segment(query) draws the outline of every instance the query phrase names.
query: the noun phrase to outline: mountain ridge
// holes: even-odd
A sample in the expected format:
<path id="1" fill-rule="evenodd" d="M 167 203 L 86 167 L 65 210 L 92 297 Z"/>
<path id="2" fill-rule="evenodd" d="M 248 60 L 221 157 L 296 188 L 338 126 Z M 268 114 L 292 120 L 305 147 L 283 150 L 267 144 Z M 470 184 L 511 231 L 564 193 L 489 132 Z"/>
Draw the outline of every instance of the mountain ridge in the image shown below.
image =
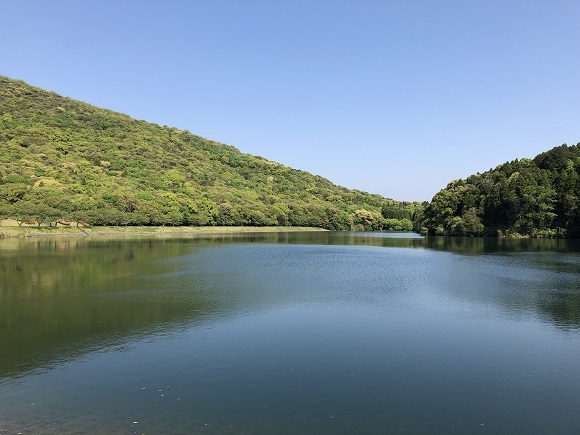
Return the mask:
<path id="1" fill-rule="evenodd" d="M 71 220 L 91 222 L 96 225 L 177 225 L 270 226 L 275 225 L 308 226 L 337 230 L 414 229 L 421 218 L 422 203 L 405 202 L 335 185 L 325 178 L 256 156 L 243 153 L 233 146 L 222 144 L 174 127 L 161 126 L 132 118 L 128 115 L 101 108 L 32 86 L 22 81 L 0 75 L 0 217 L 13 218 L 19 221 L 54 222 Z"/>

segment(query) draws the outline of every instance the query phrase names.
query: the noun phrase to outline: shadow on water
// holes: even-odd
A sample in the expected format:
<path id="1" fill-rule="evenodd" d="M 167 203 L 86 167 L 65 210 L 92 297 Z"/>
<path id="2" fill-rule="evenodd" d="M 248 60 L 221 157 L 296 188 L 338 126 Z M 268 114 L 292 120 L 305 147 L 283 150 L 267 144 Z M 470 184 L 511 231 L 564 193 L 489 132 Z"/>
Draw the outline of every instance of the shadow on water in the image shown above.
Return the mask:
<path id="1" fill-rule="evenodd" d="M 223 244 L 267 244 L 338 245 L 422 249 L 472 256 L 543 253 L 534 265 L 547 270 L 557 268 L 563 279 L 561 284 L 544 290 L 550 295 L 528 308 L 540 314 L 543 319 L 565 329 L 580 327 L 580 291 L 577 287 L 580 259 L 580 242 L 568 240 L 505 240 L 478 238 L 425 238 L 412 234 L 382 233 L 310 232 L 306 233 L 271 233 L 213 234 L 200 237 L 184 237 L 78 238 L 18 240 L 0 240 L 0 378 L 17 376 L 30 370 L 48 368 L 53 364 L 125 341 L 127 337 L 150 334 L 176 328 L 211 319 L 214 314 L 225 310 L 236 310 L 236 306 L 208 291 L 213 282 L 200 276 L 198 284 L 179 280 L 191 280 L 191 276 L 179 277 L 179 262 L 170 260 L 188 256 L 205 247 Z M 193 289 L 185 299 L 179 295 L 179 288 L 186 284 Z M 568 264 L 564 264 L 558 253 L 570 253 L 574 255 Z M 156 277 L 173 277 L 162 283 Z M 502 304 L 502 299 L 498 297 L 493 303 Z"/>

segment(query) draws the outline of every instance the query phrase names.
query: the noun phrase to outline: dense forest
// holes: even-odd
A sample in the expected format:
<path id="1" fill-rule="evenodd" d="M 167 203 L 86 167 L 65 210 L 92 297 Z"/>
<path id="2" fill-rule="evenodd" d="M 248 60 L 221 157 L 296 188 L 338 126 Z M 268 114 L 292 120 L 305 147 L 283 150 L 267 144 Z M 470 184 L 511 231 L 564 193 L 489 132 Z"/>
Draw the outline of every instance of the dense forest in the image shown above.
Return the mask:
<path id="1" fill-rule="evenodd" d="M 526 158 L 505 163 L 485 173 L 473 175 L 464 180 L 456 180 L 449 183 L 446 188 L 437 193 L 425 210 L 423 226 L 430 234 L 443 235 L 454 235 L 514 237 L 526 236 L 537 237 L 580 237 L 580 144 L 570 146 L 563 145 L 540 154 L 533 159 Z"/>
<path id="2" fill-rule="evenodd" d="M 126 115 L 99 108 L 31 86 L 21 81 L 0 76 L 0 219 L 13 219 L 19 224 L 66 225 L 71 221 L 94 225 L 307 226 L 338 230 L 414 230 L 436 235 L 563 237 L 580 237 L 580 145 L 562 145 L 535 157 L 508 162 L 484 173 L 453 181 L 435 195 L 430 203 L 403 202 L 335 185 L 325 178 L 279 164 L 176 128 L 136 120 Z"/>
<path id="3" fill-rule="evenodd" d="M 410 230 L 417 227 L 422 218 L 423 204 L 397 201 L 335 185 L 326 179 L 263 158 L 242 153 L 234 147 L 218 143 L 179 129 L 150 123 L 73 100 L 0 75 L 0 219 L 14 219 L 19 224 L 67 225 L 71 221 L 100 225 L 291 226 L 307 226 L 338 230 Z"/>

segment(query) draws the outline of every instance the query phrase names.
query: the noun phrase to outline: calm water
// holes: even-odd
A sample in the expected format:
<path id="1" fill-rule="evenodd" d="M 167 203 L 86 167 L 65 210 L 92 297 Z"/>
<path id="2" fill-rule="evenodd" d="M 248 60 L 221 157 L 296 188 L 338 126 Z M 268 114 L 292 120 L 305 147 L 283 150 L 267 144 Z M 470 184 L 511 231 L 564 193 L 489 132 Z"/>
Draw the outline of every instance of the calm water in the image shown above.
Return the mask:
<path id="1" fill-rule="evenodd" d="M 283 233 L 216 236 L 210 238 L 68 239 L 0 240 L 0 433 L 402 433 L 580 433 L 580 246 L 578 241 L 538 240 L 510 241 L 418 237 L 379 233 Z"/>

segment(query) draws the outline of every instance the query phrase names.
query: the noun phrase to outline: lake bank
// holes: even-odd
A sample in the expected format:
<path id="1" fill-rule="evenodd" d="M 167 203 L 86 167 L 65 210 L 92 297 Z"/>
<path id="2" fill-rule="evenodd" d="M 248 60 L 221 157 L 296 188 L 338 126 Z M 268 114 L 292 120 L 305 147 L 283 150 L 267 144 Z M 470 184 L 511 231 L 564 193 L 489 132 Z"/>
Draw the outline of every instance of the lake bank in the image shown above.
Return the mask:
<path id="1" fill-rule="evenodd" d="M 185 235 L 208 234 L 233 233 L 270 232 L 317 231 L 328 231 L 320 228 L 279 226 L 273 227 L 256 227 L 244 226 L 220 227 L 216 226 L 198 227 L 136 226 L 119 227 L 115 226 L 111 226 L 77 227 L 76 225 L 66 226 L 51 227 L 0 225 L 0 238 L 44 237 L 49 236 L 80 236 L 123 235 L 155 235 L 170 234 Z"/>

